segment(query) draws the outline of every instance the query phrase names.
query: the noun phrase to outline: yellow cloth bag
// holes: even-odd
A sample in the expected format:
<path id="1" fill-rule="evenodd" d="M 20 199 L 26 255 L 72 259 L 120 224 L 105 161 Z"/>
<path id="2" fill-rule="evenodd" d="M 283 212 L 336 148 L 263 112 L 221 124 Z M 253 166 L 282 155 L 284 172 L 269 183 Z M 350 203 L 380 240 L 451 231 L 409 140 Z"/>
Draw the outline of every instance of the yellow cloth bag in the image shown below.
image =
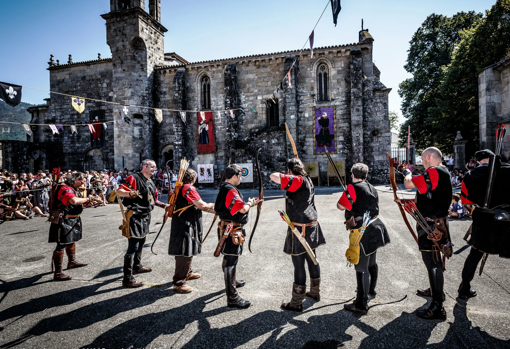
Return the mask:
<path id="1" fill-rule="evenodd" d="M 353 264 L 356 265 L 359 263 L 359 253 L 360 255 L 359 243 L 356 244 L 357 241 L 360 233 L 360 229 L 354 229 L 350 231 L 349 242 L 349 248 L 347 249 L 345 254 L 348 262 Z"/>

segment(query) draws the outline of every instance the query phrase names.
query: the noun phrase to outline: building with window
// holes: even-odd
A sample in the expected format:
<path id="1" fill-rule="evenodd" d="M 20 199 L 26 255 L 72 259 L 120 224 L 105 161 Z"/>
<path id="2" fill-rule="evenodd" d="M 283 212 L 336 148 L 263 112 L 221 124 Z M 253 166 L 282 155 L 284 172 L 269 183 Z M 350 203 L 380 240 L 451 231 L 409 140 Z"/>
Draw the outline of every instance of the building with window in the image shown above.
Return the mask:
<path id="1" fill-rule="evenodd" d="M 365 162 L 371 169 L 372 182 L 386 181 L 387 172 L 386 153 L 390 151 L 391 134 L 388 113 L 388 89 L 380 82 L 380 73 L 372 58 L 374 39 L 367 29 L 360 30 L 358 43 L 315 48 L 312 58 L 310 50 L 299 50 L 196 62 L 189 62 L 177 54 L 164 52 L 164 36 L 167 30 L 162 23 L 159 0 L 149 0 L 149 12 L 145 12 L 145 0 L 110 0 L 110 12 L 102 15 L 106 22 L 107 41 L 113 57 L 73 63 L 71 55 L 66 63 L 57 63 L 52 55 L 48 66 L 51 91 L 95 99 L 86 101 L 85 111 L 80 114 L 72 108 L 69 97 L 55 94 L 43 105 L 31 108 L 32 124 L 93 124 L 96 132 L 92 133 L 85 127 L 80 127 L 77 133 L 63 132 L 53 135 L 49 129 L 33 125 L 33 135 L 24 148 L 28 159 L 34 156 L 44 157 L 46 168 L 57 166 L 82 170 L 92 170 L 100 168 L 138 168 L 141 158 L 154 158 L 160 167 L 167 163 L 178 164 L 181 157 L 189 159 L 194 167 L 199 164 L 214 164 L 216 178 L 229 162 L 245 163 L 253 161 L 257 150 L 263 148 L 260 159 L 264 172 L 284 170 L 285 160 L 293 156 L 285 131 L 286 122 L 295 141 L 300 158 L 305 162 L 318 164 L 322 175 L 326 176 L 327 160 L 323 149 L 327 146 L 335 161 L 345 161 L 346 168 L 357 162 Z M 163 122 L 155 121 L 154 110 L 140 107 L 163 108 Z M 119 103 L 114 106 L 100 101 Z"/>

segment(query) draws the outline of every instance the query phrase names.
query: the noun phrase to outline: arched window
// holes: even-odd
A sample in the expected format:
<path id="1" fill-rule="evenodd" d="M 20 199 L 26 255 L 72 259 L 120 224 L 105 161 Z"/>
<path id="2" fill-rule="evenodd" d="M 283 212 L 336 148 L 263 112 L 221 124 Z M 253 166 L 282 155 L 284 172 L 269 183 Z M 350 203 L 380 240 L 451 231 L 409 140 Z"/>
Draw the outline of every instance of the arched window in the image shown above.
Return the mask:
<path id="1" fill-rule="evenodd" d="M 265 101 L 266 105 L 266 110 L 267 116 L 268 126 L 279 126 L 279 106 L 278 99 L 269 99 Z"/>
<path id="2" fill-rule="evenodd" d="M 328 69 L 327 65 L 323 63 L 319 65 L 317 72 L 318 96 L 317 100 L 320 101 L 329 101 L 328 92 Z"/>
<path id="3" fill-rule="evenodd" d="M 204 76 L 201 80 L 201 109 L 203 110 L 207 110 L 211 109 L 210 85 L 210 80 L 208 76 Z"/>

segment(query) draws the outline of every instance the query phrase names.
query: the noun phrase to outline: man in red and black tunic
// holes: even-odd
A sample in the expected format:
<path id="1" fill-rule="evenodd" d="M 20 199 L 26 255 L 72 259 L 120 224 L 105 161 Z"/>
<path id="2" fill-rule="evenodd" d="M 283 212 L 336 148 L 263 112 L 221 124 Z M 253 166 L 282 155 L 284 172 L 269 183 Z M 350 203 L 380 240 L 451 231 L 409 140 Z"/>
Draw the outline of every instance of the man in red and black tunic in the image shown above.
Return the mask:
<path id="1" fill-rule="evenodd" d="M 417 188 L 416 199 L 416 205 L 419 211 L 428 223 L 429 228 L 434 232 L 435 224 L 441 221 L 446 228 L 446 232 L 438 243 L 439 246 L 448 244 L 451 240 L 449 233 L 447 217 L 452 198 L 451 178 L 448 169 L 442 165 L 442 155 L 439 149 L 432 147 L 428 147 L 422 154 L 422 163 L 426 171 L 423 175 L 413 176 L 409 170 L 404 171 L 404 184 L 407 189 Z M 436 246 L 425 231 L 417 224 L 418 239 L 418 243 L 422 258 L 427 269 L 430 283 L 430 289 L 424 290 L 418 290 L 418 294 L 425 296 L 431 296 L 432 300 L 428 308 L 420 310 L 416 312 L 419 317 L 426 319 L 435 319 L 446 320 L 446 313 L 443 306 L 444 297 L 443 290 L 444 280 L 442 258 Z"/>
<path id="2" fill-rule="evenodd" d="M 141 261 L 143 247 L 145 243 L 146 237 L 149 232 L 151 213 L 155 205 L 165 209 L 167 205 L 157 200 L 158 195 L 156 187 L 151 178 L 155 172 L 156 166 L 155 161 L 147 159 L 142 162 L 140 171 L 126 178 L 124 182 L 116 192 L 117 196 L 124 197 L 123 203 L 128 209 L 134 211 L 129 223 L 130 237 L 128 240 L 128 248 L 124 258 L 124 268 L 123 266 L 124 277 L 122 283 L 124 287 L 134 288 L 143 286 L 143 282 L 136 281 L 133 275 L 143 273 L 151 272 L 152 268 L 143 267 Z"/>
<path id="3" fill-rule="evenodd" d="M 286 190 L 286 212 L 296 229 L 303 234 L 308 244 L 315 254 L 316 248 L 325 243 L 325 239 L 318 221 L 318 215 L 314 200 L 314 187 L 312 181 L 305 171 L 303 164 L 300 159 L 290 159 L 287 164 L 288 174 L 276 173 L 270 175 L 271 180 L 281 185 L 281 189 Z M 319 302 L 320 298 L 320 268 L 319 264 L 315 265 L 303 246 L 295 236 L 289 226 L 287 233 L 283 249 L 284 253 L 291 255 L 292 260 L 294 267 L 294 279 L 291 302 L 281 304 L 282 309 L 300 312 L 304 309 L 302 305 L 305 296 L 310 297 Z M 308 266 L 311 282 L 310 292 L 306 293 L 306 280 L 305 261 Z"/>
<path id="4" fill-rule="evenodd" d="M 80 216 L 83 210 L 83 205 L 91 202 L 92 198 L 83 198 L 78 189 L 81 186 L 86 182 L 86 177 L 81 173 L 74 173 L 67 177 L 64 184 L 59 186 L 54 195 L 57 194 L 53 199 L 57 203 L 56 208 L 61 212 L 58 224 L 51 223 L 49 233 L 49 243 L 58 243 L 53 253 L 54 279 L 58 281 L 70 280 L 71 276 L 64 274 L 62 270 L 63 266 L 64 249 L 68 257 L 68 269 L 76 268 L 86 266 L 87 264 L 77 262 L 75 254 L 75 242 L 81 240 L 82 236 L 82 222 Z"/>
<path id="5" fill-rule="evenodd" d="M 346 310 L 363 314 L 367 314 L 369 298 L 375 298 L 376 294 L 375 288 L 377 283 L 378 275 L 378 266 L 376 262 L 377 249 L 386 245 L 390 240 L 387 230 L 383 222 L 378 218 L 379 210 L 378 194 L 375 188 L 371 184 L 366 181 L 369 169 L 367 165 L 361 163 L 353 164 L 351 169 L 352 183 L 347 186 L 347 192 L 344 192 L 337 203 L 337 208 L 343 211 L 346 210 L 345 215 L 346 222 L 354 222 L 352 226 L 348 226 L 349 230 L 359 229 L 363 224 L 363 217 L 366 212 L 370 213 L 371 220 L 360 241 L 359 262 L 355 265 L 357 284 L 357 295 L 355 301 L 351 304 L 343 305 Z"/>
<path id="6" fill-rule="evenodd" d="M 169 243 L 168 254 L 176 257 L 175 272 L 173 279 L 173 291 L 179 293 L 190 293 L 192 289 L 185 281 L 201 278 L 200 274 L 192 272 L 191 265 L 193 257 L 201 253 L 202 231 L 202 211 L 214 213 L 214 204 L 204 202 L 193 185 L 197 178 L 197 173 L 193 170 L 188 168 L 185 173 L 182 180 L 183 185 L 177 197 L 171 224 L 171 233 Z"/>
<path id="7" fill-rule="evenodd" d="M 479 166 L 471 170 L 465 175 L 461 190 L 462 201 L 463 205 L 477 205 L 472 215 L 473 221 L 470 240 L 467 242 L 472 246 L 462 271 L 462 281 L 458 290 L 458 295 L 460 299 L 466 300 L 477 295 L 476 291 L 471 288 L 470 284 L 474 277 L 478 265 L 484 254 L 495 254 L 505 258 L 510 258 L 510 164 L 501 163 L 492 151 L 485 149 L 475 153 L 476 160 Z M 484 202 L 488 191 L 489 169 L 489 161 L 492 156 L 496 162 L 496 173 L 488 207 L 484 209 Z"/>
<path id="8" fill-rule="evenodd" d="M 243 225 L 248 222 L 248 212 L 250 208 L 257 205 L 259 201 L 252 198 L 247 204 L 243 200 L 243 196 L 236 187 L 241 182 L 242 174 L 242 170 L 240 166 L 235 164 L 228 166 L 225 170 L 225 181 L 221 184 L 214 208 L 220 219 L 218 234 L 218 239 L 223 234 L 224 230 L 229 223 L 233 223 L 233 231 L 242 237 L 236 238 L 229 236 L 220 252 L 224 255 L 222 266 L 224 273 L 227 301 L 228 307 L 244 308 L 248 308 L 251 303 L 241 298 L 236 288 L 244 286 L 244 281 L 236 279 L 236 268 L 239 257 L 242 253 L 243 249 L 242 243 L 246 234 Z"/>

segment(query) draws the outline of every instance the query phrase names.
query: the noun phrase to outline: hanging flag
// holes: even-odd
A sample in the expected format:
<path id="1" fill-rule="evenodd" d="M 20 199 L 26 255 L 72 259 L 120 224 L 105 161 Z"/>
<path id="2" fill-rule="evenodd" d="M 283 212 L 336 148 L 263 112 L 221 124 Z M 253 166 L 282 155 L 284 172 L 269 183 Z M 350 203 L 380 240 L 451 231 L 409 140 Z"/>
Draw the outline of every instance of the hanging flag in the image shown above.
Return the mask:
<path id="1" fill-rule="evenodd" d="M 288 78 L 288 80 L 289 88 L 293 89 L 292 88 L 291 81 L 290 73 L 290 69 L 287 74 Z"/>
<path id="2" fill-rule="evenodd" d="M 231 118 L 234 118 L 234 111 L 232 109 L 230 110 Z"/>
<path id="3" fill-rule="evenodd" d="M 103 123 L 103 126 L 106 131 L 107 128 L 107 124 L 105 123 Z"/>
<path id="4" fill-rule="evenodd" d="M 185 111 L 181 111 L 180 114 L 181 119 L 183 123 L 186 123 L 186 113 Z"/>
<path id="5" fill-rule="evenodd" d="M 163 120 L 162 114 L 162 110 L 160 109 L 155 109 L 154 111 L 155 119 L 159 122 L 157 123 L 161 123 Z"/>
<path id="6" fill-rule="evenodd" d="M 94 134 L 95 133 L 95 129 L 93 124 L 88 124 L 89 132 L 90 130 L 91 134 Z"/>
<path id="7" fill-rule="evenodd" d="M 76 125 L 71 125 L 71 130 L 72 134 L 76 133 L 77 135 L 77 130 Z"/>
<path id="8" fill-rule="evenodd" d="M 340 0 L 330 0 L 331 2 L 332 11 L 333 15 L 333 21 L 336 28 L 338 15 L 340 13 L 341 9 L 341 7 Z"/>
<path id="9" fill-rule="evenodd" d="M 53 135 L 55 134 L 59 134 L 59 133 L 55 125 L 54 124 L 50 124 L 49 126 L 53 133 Z"/>
<path id="10" fill-rule="evenodd" d="M 72 105 L 75 110 L 81 114 L 84 111 L 85 107 L 85 99 L 73 96 L 72 99 Z"/>
<path id="11" fill-rule="evenodd" d="M 0 98 L 4 100 L 7 104 L 13 107 L 17 106 L 21 101 L 22 91 L 22 86 L 12 84 L 8 83 L 0 82 Z"/>
<path id="12" fill-rule="evenodd" d="M 62 130 L 63 131 L 64 130 L 63 125 L 64 124 L 56 124 L 57 130 Z"/>
<path id="13" fill-rule="evenodd" d="M 28 136 L 32 136 L 32 132 L 30 126 L 27 124 L 23 124 L 24 131 L 26 132 Z"/>
<path id="14" fill-rule="evenodd" d="M 132 123 L 131 122 L 131 119 L 128 117 L 124 117 L 124 121 L 128 124 Z"/>
<path id="15" fill-rule="evenodd" d="M 129 114 L 129 110 L 128 106 L 124 106 L 121 110 L 124 115 L 124 116 L 128 116 Z"/>
<path id="16" fill-rule="evenodd" d="M 311 58 L 313 58 L 313 52 L 314 36 L 314 32 L 313 30 L 309 37 L 310 46 L 311 54 Z"/>

